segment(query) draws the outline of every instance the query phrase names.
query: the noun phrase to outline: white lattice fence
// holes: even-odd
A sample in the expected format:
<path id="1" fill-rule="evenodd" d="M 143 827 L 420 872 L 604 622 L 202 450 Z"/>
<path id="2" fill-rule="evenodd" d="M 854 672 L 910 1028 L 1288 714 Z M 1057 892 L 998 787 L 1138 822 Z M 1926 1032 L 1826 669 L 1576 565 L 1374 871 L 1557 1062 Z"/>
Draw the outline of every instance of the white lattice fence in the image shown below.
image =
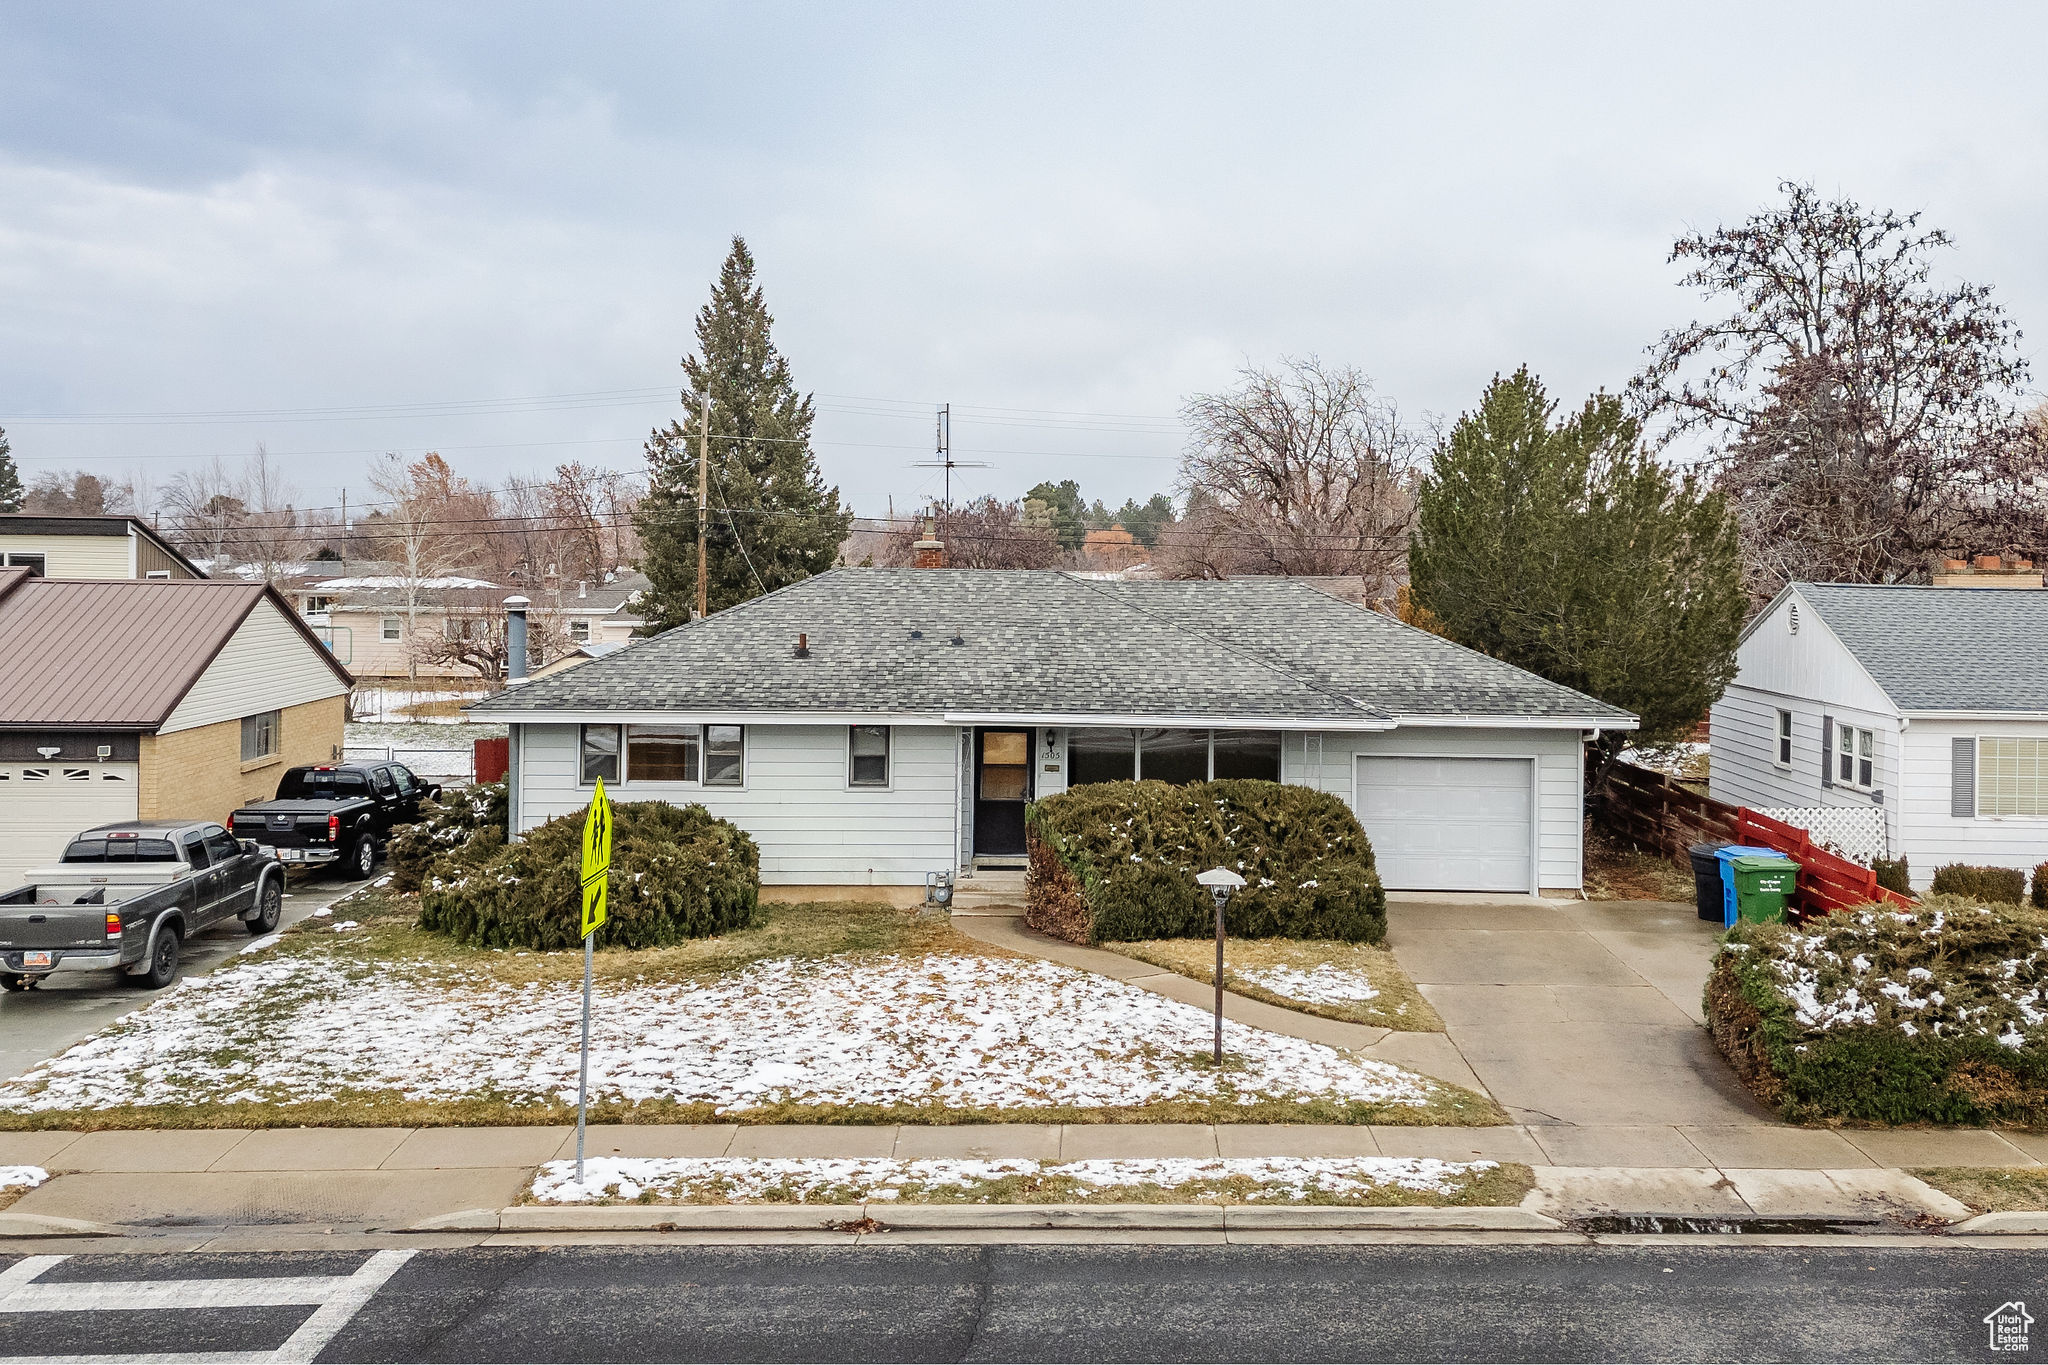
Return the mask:
<path id="1" fill-rule="evenodd" d="M 1815 842 L 1844 858 L 1869 867 L 1875 859 L 1888 856 L 1888 834 L 1883 810 L 1873 807 L 1760 808 L 1754 808 L 1759 814 L 1805 830 Z"/>

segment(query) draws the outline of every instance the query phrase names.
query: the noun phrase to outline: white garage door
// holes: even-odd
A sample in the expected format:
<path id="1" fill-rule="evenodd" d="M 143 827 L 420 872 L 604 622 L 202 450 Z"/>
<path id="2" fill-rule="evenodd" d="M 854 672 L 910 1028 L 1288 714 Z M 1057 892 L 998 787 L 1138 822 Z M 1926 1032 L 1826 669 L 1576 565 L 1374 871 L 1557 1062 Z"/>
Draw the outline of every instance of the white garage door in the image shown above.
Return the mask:
<path id="1" fill-rule="evenodd" d="M 1361 756 L 1358 760 L 1356 811 L 1373 845 L 1381 880 L 1388 889 L 1528 892 L 1532 887 L 1532 760 L 1519 759 L 1384 757 Z"/>
<path id="2" fill-rule="evenodd" d="M 138 811 L 137 765 L 130 763 L 61 764 L 0 762 L 0 887 L 11 889 L 20 883 L 22 872 L 55 863 L 72 834 L 95 825 L 135 819 Z"/>

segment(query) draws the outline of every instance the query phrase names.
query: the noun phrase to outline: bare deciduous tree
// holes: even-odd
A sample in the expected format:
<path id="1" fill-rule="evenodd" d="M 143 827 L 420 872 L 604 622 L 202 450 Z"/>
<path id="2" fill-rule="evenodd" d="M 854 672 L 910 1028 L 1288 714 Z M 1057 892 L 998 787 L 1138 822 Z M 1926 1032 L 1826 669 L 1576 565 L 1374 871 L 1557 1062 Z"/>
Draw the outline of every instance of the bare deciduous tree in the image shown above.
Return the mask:
<path id="1" fill-rule="evenodd" d="M 361 522 L 362 530 L 376 537 L 381 555 L 390 560 L 407 618 L 407 639 L 417 641 L 419 612 L 433 595 L 451 590 L 450 579 L 458 578 L 475 568 L 475 540 L 464 528 L 474 529 L 492 506 L 489 494 L 456 475 L 442 457 L 432 452 L 410 465 L 396 454 L 383 455 L 371 471 L 370 482 L 382 504 Z"/>
<path id="2" fill-rule="evenodd" d="M 33 478 L 26 491 L 23 508 L 29 514 L 91 516 L 138 512 L 132 487 L 83 471 L 47 471 Z"/>
<path id="3" fill-rule="evenodd" d="M 1187 497 L 1188 515 L 1160 543 L 1156 563 L 1177 577 L 1247 574 L 1360 575 L 1374 596 L 1390 596 L 1402 575 L 1413 510 L 1412 478 L 1426 443 L 1355 367 L 1329 367 L 1313 357 L 1285 362 L 1279 370 L 1247 367 L 1233 391 L 1193 397 L 1182 411 L 1193 434 L 1181 468 L 1180 489 Z"/>
<path id="4" fill-rule="evenodd" d="M 1945 231 L 1920 229 L 1918 216 L 1866 210 L 1852 200 L 1824 201 L 1811 186 L 1787 182 L 1785 202 L 1736 225 L 1678 239 L 1671 260 L 1689 263 L 1682 283 L 1728 305 L 1725 315 L 1668 332 L 1631 390 L 1665 442 L 1695 435 L 1739 513 L 1748 591 L 1761 600 L 1791 580 L 1893 582 L 1919 575 L 1937 554 L 2037 547 L 2043 503 L 2043 440 L 2020 417 L 2013 399 L 2027 376 L 2016 329 L 1984 285 L 1934 281 L 1934 253 L 1953 244 Z"/>
<path id="5" fill-rule="evenodd" d="M 946 566 L 956 568 L 1003 569 L 1044 569 L 1058 566 L 1067 558 L 1051 526 L 1043 520 L 1026 520 L 1023 503 L 985 496 L 952 508 L 943 539 Z M 926 519 L 912 518 L 891 529 L 882 561 L 885 565 L 908 565 L 914 561 L 914 544 L 926 534 Z"/>

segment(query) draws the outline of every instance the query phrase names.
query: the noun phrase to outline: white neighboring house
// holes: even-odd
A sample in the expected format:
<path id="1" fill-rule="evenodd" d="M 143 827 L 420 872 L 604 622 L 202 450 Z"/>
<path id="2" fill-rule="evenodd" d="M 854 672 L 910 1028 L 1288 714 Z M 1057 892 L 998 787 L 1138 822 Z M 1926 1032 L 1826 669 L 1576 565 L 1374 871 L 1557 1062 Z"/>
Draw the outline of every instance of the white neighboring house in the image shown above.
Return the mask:
<path id="1" fill-rule="evenodd" d="M 1631 714 L 1293 580 L 1101 581 L 1061 572 L 854 568 L 831 571 L 472 704 L 470 716 L 510 725 L 510 798 L 514 830 L 584 810 L 599 777 L 618 799 L 698 803 L 745 829 L 760 845 L 763 884 L 781 896 L 865 894 L 915 900 L 928 874 L 1022 865 L 1027 802 L 1091 780 L 1247 777 L 1300 783 L 1342 796 L 1360 815 L 1388 888 L 1532 892 L 1581 886 L 1584 740 L 1595 731 L 1635 728 Z"/>
<path id="2" fill-rule="evenodd" d="M 2048 592 L 2039 588 L 1880 586 L 1799 583 L 1788 586 L 1747 628 L 1738 647 L 1738 676 L 1711 712 L 1710 796 L 1732 804 L 1754 807 L 1874 807 L 1882 811 L 1891 855 L 1908 857 L 1915 888 L 1925 889 L 1937 867 L 1954 862 L 2028 870 L 2048 858 Z"/>

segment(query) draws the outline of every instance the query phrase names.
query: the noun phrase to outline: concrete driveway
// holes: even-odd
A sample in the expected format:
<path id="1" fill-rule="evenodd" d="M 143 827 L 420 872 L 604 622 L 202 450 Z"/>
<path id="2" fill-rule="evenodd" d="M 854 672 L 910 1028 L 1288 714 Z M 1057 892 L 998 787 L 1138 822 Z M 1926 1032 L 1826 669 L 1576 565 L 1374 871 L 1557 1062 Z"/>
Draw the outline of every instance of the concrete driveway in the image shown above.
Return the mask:
<path id="1" fill-rule="evenodd" d="M 54 974 L 32 991 L 0 993 L 0 1079 L 12 1079 L 163 994 L 136 988 L 124 977 L 111 973 Z M 289 873 L 281 927 L 292 925 L 364 885 L 320 873 Z M 195 937 L 183 945 L 178 979 L 202 975 L 252 942 L 245 928 L 238 922 Z"/>
<path id="2" fill-rule="evenodd" d="M 1597 1127 L 1726 1128 L 1775 1122 L 1738 1082 L 1704 1030 L 1701 996 L 1719 927 L 1697 919 L 1692 906 L 1658 902 L 1506 902 L 1495 904 L 1408 896 L 1390 903 L 1388 946 L 1443 1018 L 1451 1041 L 1487 1089 L 1519 1123 Z"/>

